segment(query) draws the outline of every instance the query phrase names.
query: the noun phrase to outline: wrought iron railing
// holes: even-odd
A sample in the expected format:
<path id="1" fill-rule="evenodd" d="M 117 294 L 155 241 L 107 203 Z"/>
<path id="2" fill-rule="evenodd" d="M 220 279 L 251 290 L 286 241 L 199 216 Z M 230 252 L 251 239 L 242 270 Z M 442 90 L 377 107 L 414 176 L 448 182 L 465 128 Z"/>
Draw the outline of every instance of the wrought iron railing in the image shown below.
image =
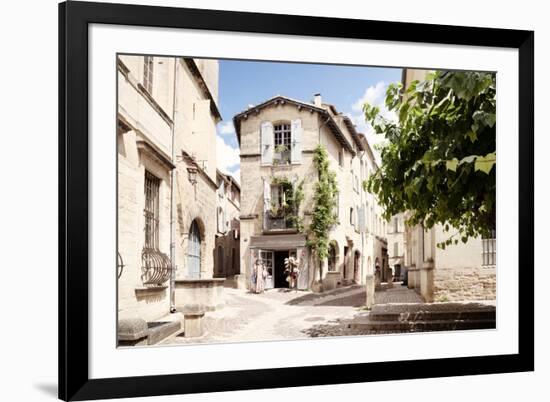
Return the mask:
<path id="1" fill-rule="evenodd" d="M 288 215 L 274 216 L 269 213 L 266 213 L 265 220 L 265 230 L 276 230 L 295 229 L 296 227 L 295 220 L 293 216 Z"/>
<path id="2" fill-rule="evenodd" d="M 149 248 L 145 247 L 142 251 L 142 273 L 141 277 L 144 285 L 155 286 L 160 286 L 170 279 L 172 269 L 172 265 L 169 257 L 165 254 L 154 248 Z"/>
<path id="3" fill-rule="evenodd" d="M 124 268 L 124 262 L 120 252 L 117 252 L 118 261 L 117 262 L 117 274 L 118 278 L 120 278 L 123 272 Z"/>

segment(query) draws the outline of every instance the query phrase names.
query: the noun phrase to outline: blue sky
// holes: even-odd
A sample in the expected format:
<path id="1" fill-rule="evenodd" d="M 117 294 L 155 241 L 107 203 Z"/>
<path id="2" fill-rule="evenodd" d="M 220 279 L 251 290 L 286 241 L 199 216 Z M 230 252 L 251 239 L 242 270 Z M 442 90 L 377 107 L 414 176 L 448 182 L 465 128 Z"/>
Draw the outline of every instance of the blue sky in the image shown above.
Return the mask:
<path id="1" fill-rule="evenodd" d="M 240 171 L 238 145 L 232 121 L 234 115 L 246 109 L 249 104 L 258 104 L 276 95 L 282 95 L 306 102 L 311 102 L 315 93 L 321 93 L 323 102 L 333 104 L 338 111 L 350 116 L 360 132 L 364 132 L 371 143 L 380 141 L 380 136 L 374 136 L 362 117 L 361 106 L 365 101 L 379 105 L 384 112 L 383 103 L 385 91 L 389 83 L 401 81 L 401 68 L 388 68 L 269 62 L 220 60 L 219 69 L 219 96 L 220 110 L 224 120 L 218 124 L 217 155 L 219 170 L 233 174 L 238 180 Z"/>

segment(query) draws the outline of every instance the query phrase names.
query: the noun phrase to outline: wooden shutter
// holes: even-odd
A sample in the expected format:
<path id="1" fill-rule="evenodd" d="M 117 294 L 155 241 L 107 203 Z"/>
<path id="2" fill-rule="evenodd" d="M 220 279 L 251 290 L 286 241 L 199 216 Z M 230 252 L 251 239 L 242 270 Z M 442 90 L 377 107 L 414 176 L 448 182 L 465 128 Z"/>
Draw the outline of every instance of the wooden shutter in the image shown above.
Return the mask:
<path id="1" fill-rule="evenodd" d="M 261 123 L 261 163 L 264 165 L 268 164 L 272 164 L 273 160 L 273 140 L 274 142 L 273 133 L 273 124 L 268 121 Z"/>
<path id="2" fill-rule="evenodd" d="M 296 119 L 291 121 L 291 163 L 301 163 L 302 155 L 302 150 L 303 132 L 301 123 L 301 119 Z"/>

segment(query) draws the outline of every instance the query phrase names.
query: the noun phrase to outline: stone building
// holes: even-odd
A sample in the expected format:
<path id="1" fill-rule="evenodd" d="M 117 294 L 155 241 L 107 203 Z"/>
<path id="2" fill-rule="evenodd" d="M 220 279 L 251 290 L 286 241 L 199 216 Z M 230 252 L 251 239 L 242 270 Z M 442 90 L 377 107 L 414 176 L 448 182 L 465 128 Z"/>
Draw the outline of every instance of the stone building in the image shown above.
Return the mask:
<path id="1" fill-rule="evenodd" d="M 230 175 L 217 171 L 217 182 L 218 186 L 217 195 L 217 227 L 214 272 L 215 277 L 226 279 L 226 285 L 233 287 L 237 287 L 239 282 L 238 277 L 240 273 L 240 226 L 239 222 L 240 208 L 240 187 L 237 181 Z"/>
<path id="2" fill-rule="evenodd" d="M 179 304 L 185 304 L 185 292 L 176 293 L 176 288 L 194 287 L 186 282 L 213 277 L 213 255 L 216 231 L 216 147 L 205 147 L 203 143 L 216 143 L 216 124 L 221 118 L 218 108 L 218 62 L 214 60 L 130 55 L 120 55 L 117 60 L 118 88 L 117 129 L 118 173 L 118 254 L 119 258 L 118 303 L 119 324 L 124 319 L 139 319 L 151 323 L 165 316 Z"/>
<path id="3" fill-rule="evenodd" d="M 320 95 L 316 95 L 311 103 L 296 100 L 283 96 L 275 96 L 236 115 L 233 119 L 240 147 L 241 163 L 241 213 L 240 217 L 241 237 L 241 281 L 250 282 L 251 268 L 256 260 L 261 259 L 268 267 L 267 288 L 289 287 L 284 272 L 284 259 L 290 256 L 298 258 L 300 272 L 297 282 L 298 289 L 325 290 L 350 283 L 364 283 L 367 275 L 373 275 L 376 264 L 385 264 L 382 248 L 385 231 L 381 213 L 375 199 L 364 191 L 362 183 L 375 168 L 374 157 L 364 136 L 357 131 L 349 118 L 339 113 L 332 105 L 323 103 Z M 327 261 L 317 262 L 307 246 L 307 230 L 299 230 L 296 218 L 303 218 L 303 228 L 308 227 L 313 209 L 317 171 L 313 161 L 314 151 L 318 145 L 324 146 L 328 152 L 330 169 L 335 173 L 339 189 L 338 210 L 338 222 L 330 232 L 330 255 Z M 304 197 L 298 211 L 288 209 L 287 199 L 301 187 Z"/>
<path id="4" fill-rule="evenodd" d="M 393 272 L 394 280 L 404 280 L 405 264 L 405 251 L 406 251 L 404 239 L 405 230 L 404 215 L 405 214 L 402 213 L 394 215 L 387 226 L 387 239 L 388 243 L 389 265 Z"/>
<path id="5" fill-rule="evenodd" d="M 444 231 L 443 225 L 436 225 L 430 229 L 425 229 L 420 225 L 411 227 L 404 225 L 404 265 L 408 272 L 408 287 L 416 289 L 427 302 L 438 301 L 492 300 L 496 298 L 496 234 L 488 239 L 477 238 L 469 239 L 467 243 L 460 242 L 455 245 L 448 246 L 444 249 L 438 248 L 437 244 L 443 242 L 449 237 L 449 233 Z M 403 84 L 406 89 L 413 80 L 422 80 L 430 71 L 407 69 L 403 73 Z M 402 216 L 407 219 L 407 212 Z"/>

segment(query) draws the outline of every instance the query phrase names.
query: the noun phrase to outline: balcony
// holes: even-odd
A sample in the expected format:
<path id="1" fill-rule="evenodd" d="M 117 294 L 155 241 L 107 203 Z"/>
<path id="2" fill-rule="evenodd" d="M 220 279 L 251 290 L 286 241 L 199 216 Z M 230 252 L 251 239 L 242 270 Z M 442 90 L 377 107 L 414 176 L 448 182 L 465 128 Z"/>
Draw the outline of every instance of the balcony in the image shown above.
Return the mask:
<path id="1" fill-rule="evenodd" d="M 264 215 L 264 232 L 278 232 L 293 233 L 297 232 L 296 221 L 295 217 L 290 214 L 274 214 L 268 211 Z"/>

